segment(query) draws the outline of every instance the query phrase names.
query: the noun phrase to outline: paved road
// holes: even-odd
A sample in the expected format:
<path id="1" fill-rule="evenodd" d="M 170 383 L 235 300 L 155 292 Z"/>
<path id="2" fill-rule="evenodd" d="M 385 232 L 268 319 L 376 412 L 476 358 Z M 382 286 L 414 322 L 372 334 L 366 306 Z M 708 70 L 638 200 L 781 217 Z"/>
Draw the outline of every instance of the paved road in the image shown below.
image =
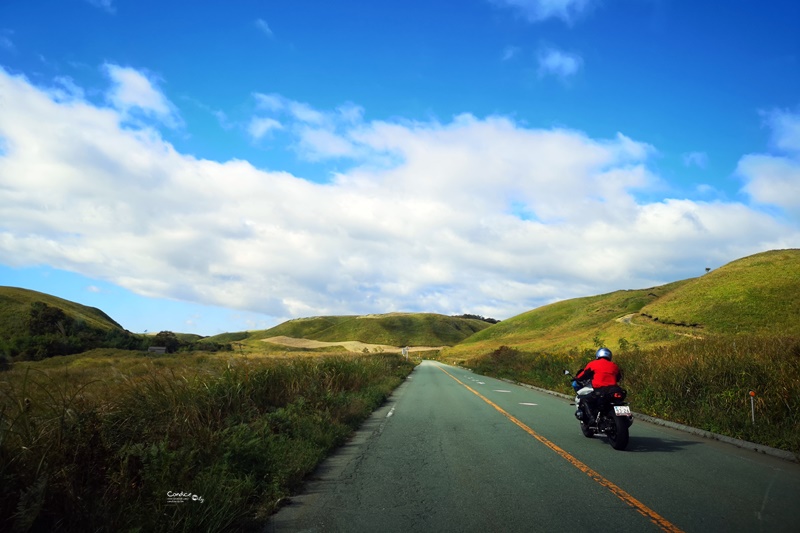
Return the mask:
<path id="1" fill-rule="evenodd" d="M 343 448 L 320 467 L 302 495 L 295 497 L 268 522 L 267 532 L 330 531 L 362 532 L 475 531 L 590 531 L 641 532 L 676 531 L 697 532 L 734 531 L 759 532 L 800 531 L 800 465 L 637 420 L 632 427 L 628 451 L 614 451 L 600 436 L 589 440 L 582 436 L 567 400 L 434 362 L 423 362 Z"/>

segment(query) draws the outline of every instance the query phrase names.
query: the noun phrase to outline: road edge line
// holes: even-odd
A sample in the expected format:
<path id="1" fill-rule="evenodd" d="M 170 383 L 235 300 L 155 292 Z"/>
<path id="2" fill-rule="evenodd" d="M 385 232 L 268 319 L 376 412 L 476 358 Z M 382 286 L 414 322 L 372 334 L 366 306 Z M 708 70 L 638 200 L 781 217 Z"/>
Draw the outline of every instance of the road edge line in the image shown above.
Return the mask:
<path id="1" fill-rule="evenodd" d="M 638 500 L 624 490 L 548 439 L 540 435 L 531 428 L 496 404 L 458 379 L 440 366 L 440 370 L 485 402 L 541 443 L 549 448 L 600 485 L 604 487 L 626 504 L 630 506 L 664 531 L 674 533 L 682 533 L 682 530 Z"/>
<path id="2" fill-rule="evenodd" d="M 794 463 L 800 463 L 800 458 L 793 453 L 788 451 L 719 434 L 651 416 L 633 411 L 634 419 L 639 419 L 649 423 L 659 425 L 698 436 L 732 445 L 742 449 L 759 453 Z M 519 382 L 505 378 L 494 378 L 499 380 L 566 399 L 574 401 L 574 397 L 525 383 Z M 471 372 L 471 369 L 460 367 Z"/>

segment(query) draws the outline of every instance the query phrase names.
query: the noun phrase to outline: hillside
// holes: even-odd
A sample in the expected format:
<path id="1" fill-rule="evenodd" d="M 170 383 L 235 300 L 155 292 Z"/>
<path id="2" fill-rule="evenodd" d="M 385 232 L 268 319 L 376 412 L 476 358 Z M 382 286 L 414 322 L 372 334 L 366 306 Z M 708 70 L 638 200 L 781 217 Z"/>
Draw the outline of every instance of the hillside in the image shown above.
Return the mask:
<path id="1" fill-rule="evenodd" d="M 0 287 L 0 362 L 4 367 L 8 360 L 39 360 L 50 357 L 78 353 L 98 347 L 132 348 L 141 346 L 140 339 L 125 330 L 116 322 L 100 310 L 39 292 L 15 287 Z"/>
<path id="2" fill-rule="evenodd" d="M 245 338 L 240 334 L 225 334 L 207 339 L 213 341 L 238 337 L 237 340 L 257 340 L 280 336 L 329 342 L 349 341 L 396 346 L 451 346 L 490 326 L 488 322 L 476 319 L 468 319 L 429 313 L 389 313 L 391 314 L 354 316 L 331 316 L 304 318 L 290 320 L 267 330 L 251 332 Z"/>
<path id="3" fill-rule="evenodd" d="M 0 338 L 10 338 L 21 335 L 27 334 L 29 318 L 32 304 L 39 301 L 50 307 L 62 310 L 66 316 L 79 323 L 83 323 L 90 327 L 103 330 L 116 329 L 123 330 L 122 326 L 116 322 L 101 310 L 83 305 L 43 293 L 26 289 L 6 286 L 0 286 Z"/>
<path id="4" fill-rule="evenodd" d="M 683 339 L 735 334 L 748 334 L 764 336 L 800 336 L 800 249 L 765 252 L 734 261 L 702 276 L 650 288 L 620 291 L 558 302 L 529 311 L 493 325 L 485 321 L 427 313 L 395 313 L 359 316 L 328 316 L 294 319 L 264 331 L 229 333 L 203 339 L 208 344 L 253 341 L 274 337 L 286 337 L 326 342 L 354 341 L 393 346 L 450 346 L 442 354 L 449 358 L 464 358 L 490 352 L 504 345 L 530 351 L 567 351 L 588 349 L 599 343 L 615 348 L 631 346 L 647 347 L 669 344 Z M 34 291 L 11 287 L 0 287 L 0 355 L 38 357 L 74 352 L 81 347 L 144 345 L 139 341 L 134 342 L 121 326 L 100 310 Z M 179 339 L 184 344 L 200 342 L 198 335 Z M 31 340 L 38 335 L 38 346 Z"/>
<path id="5" fill-rule="evenodd" d="M 734 334 L 742 332 L 769 335 L 800 335 L 800 249 L 770 251 L 736 260 L 695 280 L 644 306 L 640 312 L 670 324 L 697 324 L 705 333 Z"/>
<path id="6" fill-rule="evenodd" d="M 0 366 L 4 366 L 10 361 L 39 360 L 55 356 L 75 354 L 98 348 L 112 348 L 130 350 L 147 350 L 149 346 L 164 346 L 170 351 L 200 349 L 211 351 L 230 348 L 221 344 L 205 343 L 200 335 L 167 332 L 151 335 L 137 335 L 129 332 L 101 310 L 28 289 L 0 286 Z"/>
<path id="7" fill-rule="evenodd" d="M 800 254 L 800 250 L 777 250 L 758 254 L 734 261 L 699 278 L 693 278 L 647 289 L 618 291 L 602 295 L 572 299 L 544 306 L 511 318 L 485 329 L 443 353 L 448 357 L 467 357 L 491 351 L 504 345 L 526 350 L 566 350 L 592 348 L 598 341 L 611 347 L 636 345 L 643 347 L 667 344 L 690 337 L 731 334 L 786 335 L 800 336 Z"/>

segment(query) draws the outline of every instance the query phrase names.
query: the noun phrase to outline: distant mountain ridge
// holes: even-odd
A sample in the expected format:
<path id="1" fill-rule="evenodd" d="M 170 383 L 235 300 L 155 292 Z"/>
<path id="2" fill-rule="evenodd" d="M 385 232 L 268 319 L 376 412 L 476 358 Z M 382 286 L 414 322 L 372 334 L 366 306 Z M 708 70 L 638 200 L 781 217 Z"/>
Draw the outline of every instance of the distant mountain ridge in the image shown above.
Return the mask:
<path id="1" fill-rule="evenodd" d="M 611 346 L 628 345 L 650 346 L 674 342 L 685 338 L 721 335 L 800 336 L 800 249 L 788 249 L 764 252 L 733 261 L 702 276 L 650 288 L 620 291 L 558 302 L 529 311 L 495 324 L 479 319 L 448 316 L 432 313 L 394 313 L 355 316 L 324 316 L 293 319 L 266 330 L 227 333 L 202 339 L 211 342 L 226 343 L 282 336 L 329 342 L 349 341 L 396 346 L 446 346 L 445 355 L 470 356 L 491 351 L 503 345 L 532 350 L 560 350 L 585 349 L 601 343 Z M 39 292 L 15 287 L 0 287 L 0 347 L 7 355 L 13 351 L 10 345 L 31 334 L 31 317 L 50 322 L 47 334 L 63 343 L 70 333 L 88 338 L 112 338 L 115 342 L 132 335 L 103 311 Z"/>
<path id="2" fill-rule="evenodd" d="M 241 337 L 235 340 L 254 339 L 264 339 L 274 337 L 287 337 L 329 342 L 356 341 L 371 344 L 398 346 L 452 346 L 464 340 L 476 332 L 489 327 L 490 323 L 483 320 L 448 316 L 432 313 L 390 313 L 370 315 L 325 316 L 293 319 L 266 330 L 248 333 L 246 337 Z M 230 333 L 209 338 L 218 341 L 230 339 Z"/>

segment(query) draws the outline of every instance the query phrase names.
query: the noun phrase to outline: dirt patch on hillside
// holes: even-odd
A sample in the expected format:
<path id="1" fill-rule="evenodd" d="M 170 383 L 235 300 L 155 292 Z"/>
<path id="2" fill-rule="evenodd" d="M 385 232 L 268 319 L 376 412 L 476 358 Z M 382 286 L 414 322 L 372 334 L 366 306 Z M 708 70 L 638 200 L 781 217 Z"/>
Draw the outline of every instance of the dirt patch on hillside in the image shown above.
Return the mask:
<path id="1" fill-rule="evenodd" d="M 402 347 L 378 344 L 370 344 L 357 341 L 350 341 L 328 342 L 282 336 L 278 336 L 262 339 L 262 341 L 287 346 L 310 349 L 327 348 L 334 346 L 341 346 L 352 352 L 362 352 L 366 349 L 371 352 L 382 351 L 388 353 L 401 353 Z M 408 347 L 409 352 L 417 352 L 443 349 L 445 346 L 435 347 L 414 346 L 416 347 Z"/>
<path id="2" fill-rule="evenodd" d="M 637 325 L 632 323 L 632 319 L 635 315 L 637 313 L 633 313 L 617 318 L 615 321 L 630 325 Z"/>
<path id="3" fill-rule="evenodd" d="M 636 326 L 640 325 L 632 322 L 632 318 L 638 313 L 632 313 L 616 319 L 616 321 L 622 323 L 626 324 L 630 326 Z M 690 333 L 672 331 L 677 335 L 702 340 L 704 337 Z M 662 322 L 663 325 L 673 325 L 666 323 Z"/>

